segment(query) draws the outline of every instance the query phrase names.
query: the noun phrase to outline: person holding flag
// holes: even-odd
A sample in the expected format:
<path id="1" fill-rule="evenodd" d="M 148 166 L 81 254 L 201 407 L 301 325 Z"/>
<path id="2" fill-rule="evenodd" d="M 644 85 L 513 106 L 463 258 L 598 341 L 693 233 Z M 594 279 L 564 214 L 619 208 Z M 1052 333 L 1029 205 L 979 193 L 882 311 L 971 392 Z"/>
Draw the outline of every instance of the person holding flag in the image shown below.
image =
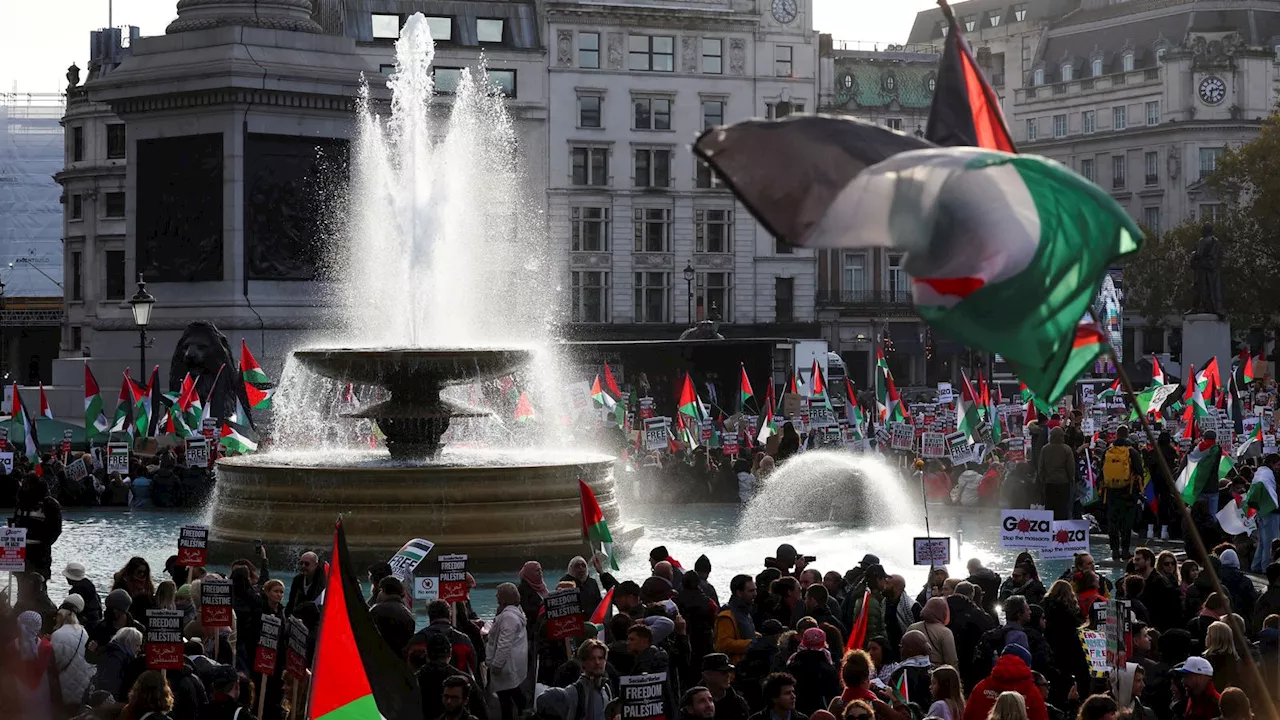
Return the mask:
<path id="1" fill-rule="evenodd" d="M 1259 467 L 1255 470 L 1251 484 L 1244 498 L 1245 507 L 1256 509 L 1255 521 L 1258 535 L 1258 543 L 1250 568 L 1253 572 L 1261 574 L 1266 571 L 1272 543 L 1275 539 L 1280 538 L 1280 506 L 1277 502 L 1277 488 L 1275 472 L 1280 462 L 1280 454 L 1270 453 L 1263 458 Z"/>

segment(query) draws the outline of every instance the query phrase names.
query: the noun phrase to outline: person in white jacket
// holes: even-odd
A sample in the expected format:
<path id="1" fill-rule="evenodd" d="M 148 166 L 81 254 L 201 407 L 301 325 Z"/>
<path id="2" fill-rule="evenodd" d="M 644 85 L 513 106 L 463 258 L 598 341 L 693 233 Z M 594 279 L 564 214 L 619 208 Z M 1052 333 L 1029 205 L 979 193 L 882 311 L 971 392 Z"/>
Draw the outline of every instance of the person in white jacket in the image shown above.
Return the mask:
<path id="1" fill-rule="evenodd" d="M 486 643 L 487 664 L 489 669 L 489 685 L 496 693 L 501 710 L 502 720 L 514 720 L 523 713 L 526 707 L 526 699 L 521 687 L 528 673 L 528 664 L 526 619 L 520 603 L 520 595 L 517 586 L 511 583 L 502 583 L 496 589 L 498 612 L 489 631 Z"/>
<path id="2" fill-rule="evenodd" d="M 77 709 L 81 707 L 84 695 L 95 673 L 95 668 L 84 658 L 89 639 L 87 631 L 79 624 L 74 604 L 77 600 L 83 608 L 83 600 L 77 595 L 70 595 L 57 612 L 54 631 L 50 639 L 54 654 L 54 669 L 61 688 L 61 697 L 55 699 L 65 705 Z"/>

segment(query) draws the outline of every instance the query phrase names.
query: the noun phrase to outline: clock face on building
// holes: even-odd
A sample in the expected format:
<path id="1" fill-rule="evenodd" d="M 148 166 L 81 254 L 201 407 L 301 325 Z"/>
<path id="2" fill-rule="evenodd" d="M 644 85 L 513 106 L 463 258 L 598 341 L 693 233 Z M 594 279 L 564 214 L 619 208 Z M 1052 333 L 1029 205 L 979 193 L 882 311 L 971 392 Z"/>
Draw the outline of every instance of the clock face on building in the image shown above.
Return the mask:
<path id="1" fill-rule="evenodd" d="M 796 18 L 798 11 L 797 0 L 773 0 L 772 7 L 772 13 L 775 20 L 782 24 L 789 24 Z"/>
<path id="2" fill-rule="evenodd" d="M 1226 84 L 1222 79 L 1216 76 L 1207 76 L 1199 83 L 1199 98 L 1206 104 L 1211 105 L 1215 105 L 1220 103 L 1224 100 L 1226 92 Z"/>

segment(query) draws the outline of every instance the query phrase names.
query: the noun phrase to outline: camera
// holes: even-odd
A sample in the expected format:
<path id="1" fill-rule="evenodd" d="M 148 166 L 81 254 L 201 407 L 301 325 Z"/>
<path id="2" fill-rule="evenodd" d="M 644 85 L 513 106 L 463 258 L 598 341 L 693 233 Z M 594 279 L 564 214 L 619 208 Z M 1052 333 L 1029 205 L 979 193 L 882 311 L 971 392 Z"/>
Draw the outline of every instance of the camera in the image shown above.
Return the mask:
<path id="1" fill-rule="evenodd" d="M 816 556 L 806 555 L 801 558 L 807 563 L 811 563 L 816 562 L 817 559 Z"/>

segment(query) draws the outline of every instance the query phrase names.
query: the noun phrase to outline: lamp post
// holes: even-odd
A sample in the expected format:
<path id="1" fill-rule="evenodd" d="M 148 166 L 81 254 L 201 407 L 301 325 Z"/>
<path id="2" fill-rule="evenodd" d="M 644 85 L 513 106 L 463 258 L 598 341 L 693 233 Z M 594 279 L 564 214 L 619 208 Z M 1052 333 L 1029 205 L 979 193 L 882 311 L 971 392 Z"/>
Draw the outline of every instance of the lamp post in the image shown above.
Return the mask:
<path id="1" fill-rule="evenodd" d="M 0 279 L 0 380 L 7 381 L 8 377 L 7 368 L 7 347 L 4 321 L 5 302 L 5 285 L 2 279 Z"/>
<path id="2" fill-rule="evenodd" d="M 683 276 L 687 285 L 687 294 L 688 314 L 690 325 L 697 324 L 693 314 L 693 283 L 696 273 L 691 263 L 687 263 L 686 267 L 683 271 Z"/>
<path id="3" fill-rule="evenodd" d="M 143 273 L 138 274 L 138 290 L 133 297 L 129 300 L 135 324 L 139 328 L 140 336 L 140 377 L 147 377 L 145 368 L 146 364 L 147 328 L 155 299 L 146 289 Z"/>

